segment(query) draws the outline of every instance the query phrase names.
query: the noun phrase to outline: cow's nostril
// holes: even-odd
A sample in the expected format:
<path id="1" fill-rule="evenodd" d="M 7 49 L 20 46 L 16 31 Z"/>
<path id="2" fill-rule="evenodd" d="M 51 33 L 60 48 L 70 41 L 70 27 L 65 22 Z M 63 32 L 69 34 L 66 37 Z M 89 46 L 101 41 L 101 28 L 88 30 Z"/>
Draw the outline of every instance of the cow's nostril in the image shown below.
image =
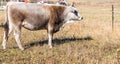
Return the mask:
<path id="1" fill-rule="evenodd" d="M 83 17 L 80 18 L 83 19 Z"/>

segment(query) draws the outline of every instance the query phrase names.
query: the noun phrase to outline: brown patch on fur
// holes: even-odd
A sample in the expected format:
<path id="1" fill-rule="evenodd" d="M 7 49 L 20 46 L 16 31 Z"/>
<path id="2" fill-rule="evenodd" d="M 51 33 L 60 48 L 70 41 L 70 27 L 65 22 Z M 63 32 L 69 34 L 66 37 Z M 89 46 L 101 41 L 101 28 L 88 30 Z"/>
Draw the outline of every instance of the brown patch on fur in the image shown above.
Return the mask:
<path id="1" fill-rule="evenodd" d="M 52 6 L 49 8 L 51 13 L 50 16 L 51 14 L 50 19 L 49 23 L 50 23 L 52 27 L 55 27 L 53 28 L 55 33 L 56 32 L 59 30 L 61 23 L 64 23 L 61 21 L 65 20 L 61 18 L 62 14 L 64 13 L 65 7 L 63 6 Z"/>
<path id="2" fill-rule="evenodd" d="M 17 24 L 18 26 L 19 22 L 22 22 L 24 18 L 24 15 L 23 16 L 20 10 L 17 9 L 13 7 L 10 7 L 10 14 L 11 14 L 12 22 L 16 25 Z M 18 21 L 20 21 L 18 22 Z"/>

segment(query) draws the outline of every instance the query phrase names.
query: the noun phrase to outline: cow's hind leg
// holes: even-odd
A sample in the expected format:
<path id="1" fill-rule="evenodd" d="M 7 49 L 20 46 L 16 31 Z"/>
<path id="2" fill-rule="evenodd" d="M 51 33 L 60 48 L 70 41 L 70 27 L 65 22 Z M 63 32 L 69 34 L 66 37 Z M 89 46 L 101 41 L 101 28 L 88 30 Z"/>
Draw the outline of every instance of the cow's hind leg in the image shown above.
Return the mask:
<path id="1" fill-rule="evenodd" d="M 7 21 L 4 25 L 4 31 L 3 42 L 2 43 L 3 49 L 6 49 L 6 46 L 8 39 L 9 36 L 12 31 L 12 26 L 8 25 L 8 23 Z"/>
<path id="2" fill-rule="evenodd" d="M 16 26 L 14 30 L 14 36 L 18 46 L 21 50 L 24 50 L 24 48 L 22 47 L 20 38 L 21 34 L 21 26 Z"/>

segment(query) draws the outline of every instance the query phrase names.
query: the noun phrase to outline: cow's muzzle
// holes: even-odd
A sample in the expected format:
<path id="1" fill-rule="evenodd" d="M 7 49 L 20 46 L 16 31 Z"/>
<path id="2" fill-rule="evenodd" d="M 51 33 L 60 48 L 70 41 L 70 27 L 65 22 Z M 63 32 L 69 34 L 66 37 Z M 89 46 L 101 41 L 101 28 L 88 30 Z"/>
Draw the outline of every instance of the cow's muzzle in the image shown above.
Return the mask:
<path id="1" fill-rule="evenodd" d="M 83 20 L 83 17 L 81 17 L 81 20 Z"/>
<path id="2" fill-rule="evenodd" d="M 79 17 L 78 21 L 79 20 L 83 20 L 83 17 Z"/>

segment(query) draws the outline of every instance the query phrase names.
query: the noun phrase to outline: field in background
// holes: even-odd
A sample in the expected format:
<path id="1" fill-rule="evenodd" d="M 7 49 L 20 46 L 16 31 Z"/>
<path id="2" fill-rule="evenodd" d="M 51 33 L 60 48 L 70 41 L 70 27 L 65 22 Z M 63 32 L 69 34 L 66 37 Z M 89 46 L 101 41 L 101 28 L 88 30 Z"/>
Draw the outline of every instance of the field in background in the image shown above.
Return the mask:
<path id="1" fill-rule="evenodd" d="M 88 2 L 80 3 L 77 2 L 77 6 L 79 10 L 79 11 L 84 18 L 82 21 L 70 24 L 68 24 L 65 28 L 54 35 L 54 47 L 51 49 L 50 50 L 47 44 L 47 34 L 45 30 L 37 31 L 30 31 L 23 28 L 22 31 L 22 37 L 21 35 L 23 47 L 27 48 L 23 51 L 19 50 L 12 34 L 10 37 L 7 45 L 7 49 L 5 50 L 4 51 L 0 45 L 0 63 L 7 64 L 120 64 L 120 21 L 120 3 L 111 3 L 112 2 L 114 2 L 114 0 L 85 0 Z M 115 10 L 116 11 L 115 14 L 115 22 L 114 31 L 112 31 L 111 26 L 111 5 L 114 4 Z M 4 11 L 0 11 L 0 24 L 4 22 Z M 3 32 L 3 28 L 0 28 L 0 44 L 2 43 Z M 72 0 L 67 0 L 70 2 L 72 2 Z M 116 2 L 120 1 L 118 0 L 116 0 Z M 84 1 L 84 0 L 80 0 L 80 1 Z M 96 1 L 98 2 L 96 5 Z M 110 2 L 108 3 L 107 1 L 108 1 Z"/>

